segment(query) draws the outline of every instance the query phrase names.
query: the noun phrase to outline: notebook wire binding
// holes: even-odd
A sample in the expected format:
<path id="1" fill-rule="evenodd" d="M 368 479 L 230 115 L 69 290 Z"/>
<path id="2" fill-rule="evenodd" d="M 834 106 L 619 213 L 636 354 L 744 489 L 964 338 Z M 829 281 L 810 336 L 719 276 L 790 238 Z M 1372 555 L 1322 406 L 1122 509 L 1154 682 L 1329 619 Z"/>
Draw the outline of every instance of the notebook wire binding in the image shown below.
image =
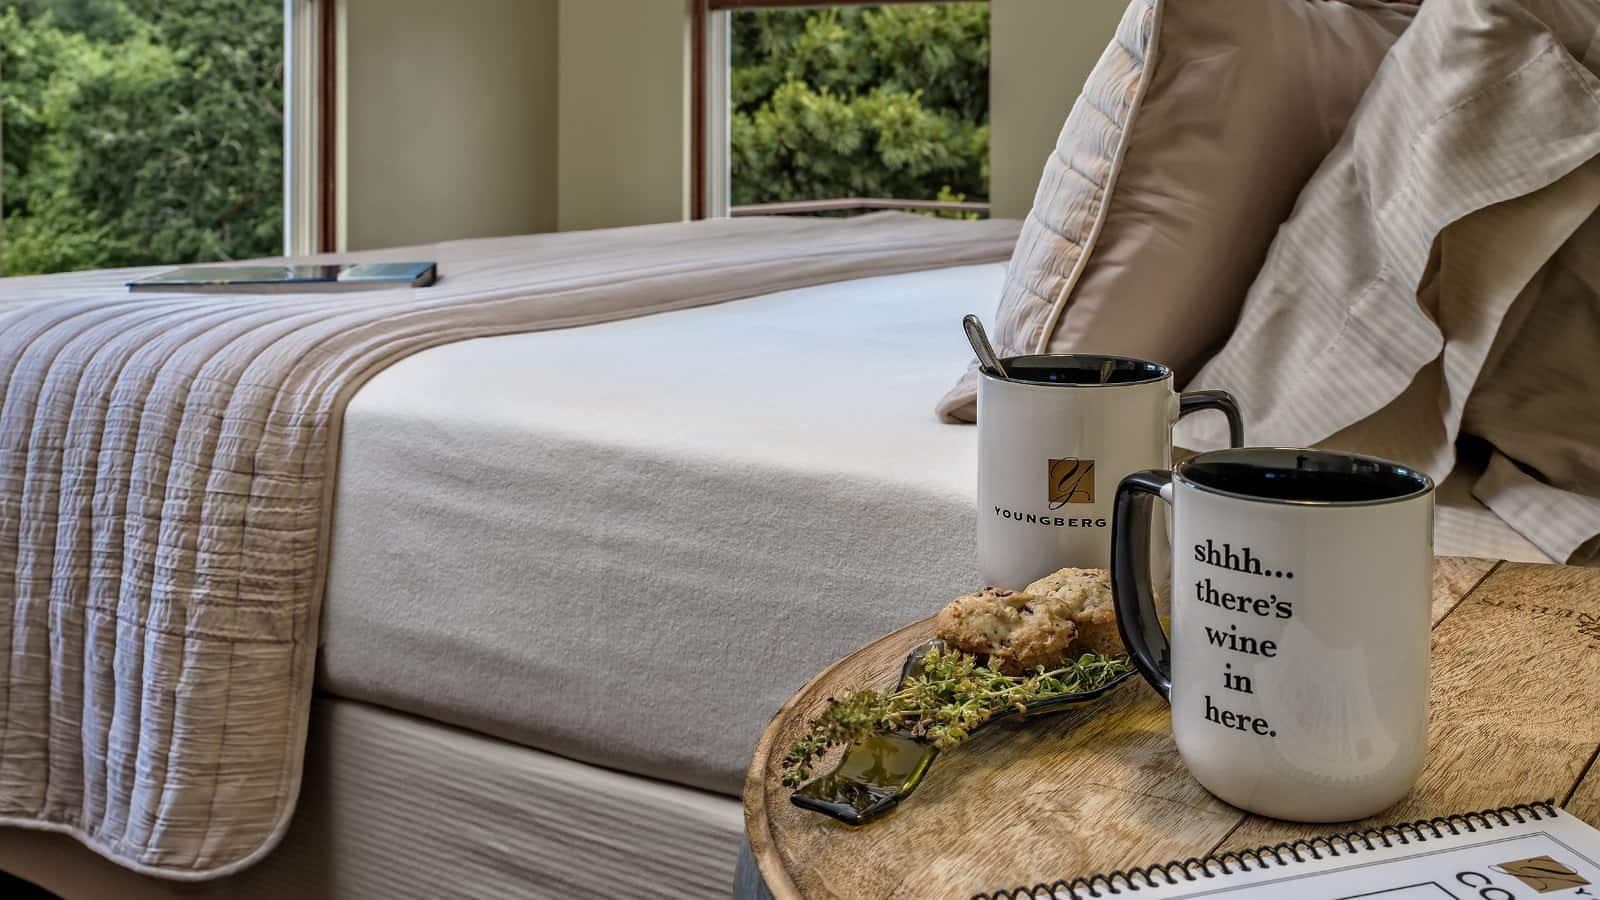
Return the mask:
<path id="1" fill-rule="evenodd" d="M 972 900 L 1078 900 L 1115 896 L 1278 866 L 1283 866 L 1375 850 L 1519 824 L 1555 816 L 1555 803 L 1553 799 L 1321 836 L 1236 851 L 1232 851 L 1107 872 L 975 895 Z"/>

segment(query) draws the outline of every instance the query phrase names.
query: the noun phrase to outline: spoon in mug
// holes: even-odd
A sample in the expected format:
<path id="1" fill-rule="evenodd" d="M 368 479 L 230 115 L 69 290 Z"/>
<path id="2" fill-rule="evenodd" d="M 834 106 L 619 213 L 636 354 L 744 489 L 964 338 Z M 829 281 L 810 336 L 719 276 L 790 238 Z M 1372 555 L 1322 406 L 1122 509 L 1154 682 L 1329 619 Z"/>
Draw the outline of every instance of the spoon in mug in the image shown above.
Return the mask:
<path id="1" fill-rule="evenodd" d="M 1010 380 L 1008 374 L 999 360 L 987 336 L 981 321 L 974 315 L 968 314 L 962 319 L 963 327 L 976 356 L 983 367 L 1003 380 Z"/>

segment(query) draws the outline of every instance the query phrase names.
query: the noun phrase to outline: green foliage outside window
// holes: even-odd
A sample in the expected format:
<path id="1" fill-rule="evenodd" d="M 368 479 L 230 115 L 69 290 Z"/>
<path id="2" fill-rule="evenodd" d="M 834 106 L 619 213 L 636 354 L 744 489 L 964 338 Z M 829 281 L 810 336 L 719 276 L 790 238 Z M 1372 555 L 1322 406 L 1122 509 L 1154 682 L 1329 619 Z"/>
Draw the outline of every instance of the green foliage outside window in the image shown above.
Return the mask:
<path id="1" fill-rule="evenodd" d="M 989 24 L 987 3 L 939 4 L 740 12 L 733 14 L 733 58 L 730 90 L 732 201 L 735 205 L 848 197 L 916 199 L 983 199 L 988 197 L 989 161 Z"/>
<path id="2" fill-rule="evenodd" d="M 0 245 L 0 271 L 8 275 L 107 267 L 272 256 L 282 248 L 283 4 L 272 0 L 0 0 L 0 148 L 3 152 L 3 241 Z"/>

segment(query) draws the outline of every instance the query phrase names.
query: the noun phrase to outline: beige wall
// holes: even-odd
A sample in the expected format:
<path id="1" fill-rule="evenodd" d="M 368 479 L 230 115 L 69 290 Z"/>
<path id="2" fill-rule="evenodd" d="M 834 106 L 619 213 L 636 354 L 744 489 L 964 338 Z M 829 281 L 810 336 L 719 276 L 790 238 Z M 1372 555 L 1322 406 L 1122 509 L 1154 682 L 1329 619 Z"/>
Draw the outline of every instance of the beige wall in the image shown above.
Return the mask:
<path id="1" fill-rule="evenodd" d="M 1127 0 L 991 0 L 991 203 L 996 217 L 1021 218 L 1028 210 L 1045 160 L 1086 77 L 1113 36 Z"/>
<path id="2" fill-rule="evenodd" d="M 357 249 L 467 237 L 677 221 L 688 209 L 688 13 L 684 0 L 345 0 L 345 165 L 341 173 L 346 247 Z M 991 196 L 996 216 L 1021 217 L 1029 208 L 1042 164 L 1083 81 L 1114 32 L 1126 0 L 991 0 Z"/>
<path id="3" fill-rule="evenodd" d="M 344 244 L 353 250 L 443 239 L 549 231 L 556 228 L 557 0 L 344 0 L 344 163 L 341 174 Z"/>
<path id="4" fill-rule="evenodd" d="M 558 135 L 559 227 L 562 231 L 681 220 L 687 216 L 688 13 L 686 0 L 560 0 L 560 59 Z"/>

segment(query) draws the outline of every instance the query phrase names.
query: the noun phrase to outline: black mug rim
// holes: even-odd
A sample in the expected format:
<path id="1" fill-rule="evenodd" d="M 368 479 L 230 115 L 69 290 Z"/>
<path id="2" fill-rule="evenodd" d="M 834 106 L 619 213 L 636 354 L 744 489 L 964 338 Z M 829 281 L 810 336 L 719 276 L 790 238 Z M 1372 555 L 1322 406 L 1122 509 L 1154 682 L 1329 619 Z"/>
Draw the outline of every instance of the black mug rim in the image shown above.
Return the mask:
<path id="1" fill-rule="evenodd" d="M 980 374 L 994 381 L 1055 388 L 1107 388 L 1130 387 L 1161 382 L 1172 378 L 1172 371 L 1167 365 L 1137 357 L 1112 354 L 1066 353 L 1062 354 L 1021 354 L 999 358 L 1001 365 L 1006 367 L 1011 377 L 1001 378 L 980 367 Z M 1041 360 L 1069 360 L 1081 362 L 1083 370 L 1097 369 L 1105 362 L 1123 363 L 1142 368 L 1149 372 L 1148 376 L 1137 380 L 1099 383 L 1080 383 L 1043 381 L 1017 377 L 1010 371 L 1014 364 L 1024 365 L 1030 362 Z"/>
<path id="2" fill-rule="evenodd" d="M 1400 463 L 1378 457 L 1341 451 L 1288 447 L 1245 447 L 1209 451 L 1190 456 L 1179 462 L 1173 469 L 1173 479 L 1202 492 L 1258 503 L 1308 507 L 1354 507 L 1384 505 L 1408 501 L 1432 493 L 1437 485 L 1426 473 Z M 1280 498 L 1226 489 L 1197 478 L 1196 469 L 1209 463 L 1233 462 L 1282 471 L 1304 469 L 1306 461 L 1313 461 L 1319 470 L 1363 480 L 1382 478 L 1391 480 L 1396 484 L 1409 483 L 1410 489 L 1387 496 L 1360 500 Z M 1369 467 L 1370 471 L 1362 473 L 1349 471 L 1352 464 Z"/>

